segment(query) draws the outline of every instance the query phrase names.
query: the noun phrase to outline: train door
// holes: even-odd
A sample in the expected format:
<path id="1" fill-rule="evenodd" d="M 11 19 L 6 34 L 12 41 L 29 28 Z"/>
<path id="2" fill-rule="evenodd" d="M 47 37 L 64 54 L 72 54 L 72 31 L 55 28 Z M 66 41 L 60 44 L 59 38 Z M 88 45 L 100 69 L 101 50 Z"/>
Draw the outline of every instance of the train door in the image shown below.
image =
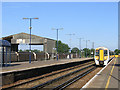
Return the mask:
<path id="1" fill-rule="evenodd" d="M 99 64 L 102 65 L 104 64 L 104 50 L 100 49 L 99 52 Z"/>
<path id="2" fill-rule="evenodd" d="M 100 56 L 100 61 L 103 61 L 104 59 L 104 50 L 100 50 L 99 53 L 100 51 L 99 55 L 100 53 L 99 58 Z"/>

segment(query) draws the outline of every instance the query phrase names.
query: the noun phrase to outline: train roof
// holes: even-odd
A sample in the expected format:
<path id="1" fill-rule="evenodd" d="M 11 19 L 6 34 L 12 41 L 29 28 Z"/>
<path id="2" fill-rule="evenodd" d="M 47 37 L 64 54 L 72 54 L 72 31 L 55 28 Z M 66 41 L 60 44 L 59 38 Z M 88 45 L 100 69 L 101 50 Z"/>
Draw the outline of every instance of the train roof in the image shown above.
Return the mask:
<path id="1" fill-rule="evenodd" d="M 99 47 L 95 49 L 101 49 L 108 50 L 108 48 L 103 47 Z"/>

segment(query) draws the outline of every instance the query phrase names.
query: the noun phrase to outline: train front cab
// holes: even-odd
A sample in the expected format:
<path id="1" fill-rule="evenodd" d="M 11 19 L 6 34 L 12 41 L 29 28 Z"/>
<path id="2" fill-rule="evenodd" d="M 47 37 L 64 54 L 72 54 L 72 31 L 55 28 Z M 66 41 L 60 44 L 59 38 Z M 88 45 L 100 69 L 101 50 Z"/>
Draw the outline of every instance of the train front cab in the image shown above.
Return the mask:
<path id="1" fill-rule="evenodd" d="M 98 49 L 97 51 L 96 49 L 95 61 L 96 65 L 98 65 L 102 66 L 107 65 L 109 58 L 109 52 L 106 48 L 106 50 L 102 49 Z"/>

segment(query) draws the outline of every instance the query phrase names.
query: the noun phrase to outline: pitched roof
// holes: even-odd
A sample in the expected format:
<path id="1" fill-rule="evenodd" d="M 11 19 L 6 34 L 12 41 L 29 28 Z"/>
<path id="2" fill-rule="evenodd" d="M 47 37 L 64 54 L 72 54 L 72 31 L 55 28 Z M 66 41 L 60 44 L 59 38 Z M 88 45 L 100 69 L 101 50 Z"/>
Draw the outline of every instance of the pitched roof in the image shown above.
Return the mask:
<path id="1" fill-rule="evenodd" d="M 31 35 L 30 34 L 22 32 L 21 33 L 10 35 L 11 36 L 2 37 L 2 39 L 7 40 L 5 39 L 11 38 L 16 35 L 25 34 L 23 35 Z M 51 40 L 55 40 L 53 39 L 42 37 L 35 35 L 31 34 L 32 37 L 33 36 L 39 38 L 50 39 Z"/>

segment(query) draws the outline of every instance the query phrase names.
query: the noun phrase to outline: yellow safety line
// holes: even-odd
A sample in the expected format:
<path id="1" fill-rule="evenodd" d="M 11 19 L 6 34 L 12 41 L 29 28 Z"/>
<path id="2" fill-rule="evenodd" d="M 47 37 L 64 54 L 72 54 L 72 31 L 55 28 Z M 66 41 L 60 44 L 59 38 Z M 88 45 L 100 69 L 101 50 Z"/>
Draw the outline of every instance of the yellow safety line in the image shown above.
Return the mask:
<path id="1" fill-rule="evenodd" d="M 111 77 L 111 76 L 113 72 L 114 66 L 116 62 L 116 60 L 115 58 L 114 65 L 113 66 L 110 74 L 106 85 L 105 90 L 107 90 L 107 88 L 108 88 Z"/>

